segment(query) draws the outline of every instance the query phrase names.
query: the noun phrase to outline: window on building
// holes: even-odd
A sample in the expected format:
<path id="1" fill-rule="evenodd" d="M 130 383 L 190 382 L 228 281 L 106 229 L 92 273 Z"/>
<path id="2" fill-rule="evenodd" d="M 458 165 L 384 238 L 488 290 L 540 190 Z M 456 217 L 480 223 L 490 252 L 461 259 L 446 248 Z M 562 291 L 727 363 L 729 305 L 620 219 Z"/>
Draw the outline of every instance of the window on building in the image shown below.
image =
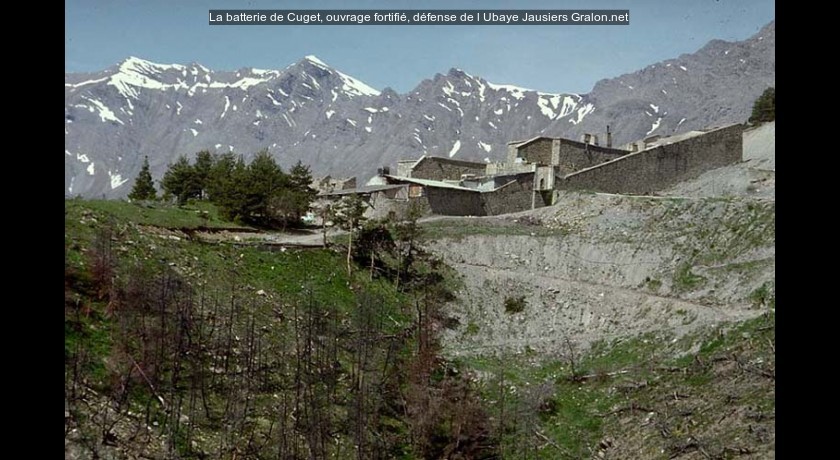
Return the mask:
<path id="1" fill-rule="evenodd" d="M 425 195 L 424 191 L 424 187 L 420 185 L 410 185 L 409 188 L 409 198 L 415 198 L 422 197 Z"/>

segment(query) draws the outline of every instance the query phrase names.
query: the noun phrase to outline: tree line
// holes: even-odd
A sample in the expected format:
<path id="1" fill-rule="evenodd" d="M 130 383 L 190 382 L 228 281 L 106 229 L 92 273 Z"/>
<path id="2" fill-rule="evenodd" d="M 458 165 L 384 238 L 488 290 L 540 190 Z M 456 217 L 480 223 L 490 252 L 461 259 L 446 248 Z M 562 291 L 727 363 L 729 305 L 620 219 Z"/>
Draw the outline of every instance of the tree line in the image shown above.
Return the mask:
<path id="1" fill-rule="evenodd" d="M 160 182 L 163 193 L 162 199 L 176 202 L 181 205 L 191 200 L 207 200 L 217 205 L 223 217 L 232 221 L 244 222 L 267 227 L 294 225 L 299 224 L 308 211 L 317 193 L 310 185 L 312 178 L 310 168 L 299 161 L 286 173 L 266 150 L 262 150 L 248 163 L 239 155 L 233 153 L 213 154 L 206 150 L 196 153 L 194 163 L 184 154 L 175 162 L 169 165 Z M 146 158 L 129 196 L 131 200 L 155 200 L 157 195 Z"/>

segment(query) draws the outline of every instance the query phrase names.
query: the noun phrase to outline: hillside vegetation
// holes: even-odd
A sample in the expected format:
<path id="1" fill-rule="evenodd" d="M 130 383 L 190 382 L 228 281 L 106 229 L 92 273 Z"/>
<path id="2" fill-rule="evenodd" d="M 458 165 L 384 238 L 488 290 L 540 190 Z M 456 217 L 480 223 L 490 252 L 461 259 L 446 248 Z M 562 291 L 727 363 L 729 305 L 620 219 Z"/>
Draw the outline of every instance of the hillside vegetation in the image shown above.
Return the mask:
<path id="1" fill-rule="evenodd" d="M 326 249 L 271 251 L 232 242 L 205 243 L 191 237 L 191 230 L 227 227 L 207 203 L 200 209 L 140 206 L 124 202 L 65 201 L 65 458 L 161 458 L 478 458 L 492 456 L 495 443 L 470 381 L 439 356 L 435 332 L 442 300 L 450 296 L 431 262 L 418 256 L 418 271 L 397 290 L 395 280 L 356 269 L 348 276 L 342 253 Z"/>

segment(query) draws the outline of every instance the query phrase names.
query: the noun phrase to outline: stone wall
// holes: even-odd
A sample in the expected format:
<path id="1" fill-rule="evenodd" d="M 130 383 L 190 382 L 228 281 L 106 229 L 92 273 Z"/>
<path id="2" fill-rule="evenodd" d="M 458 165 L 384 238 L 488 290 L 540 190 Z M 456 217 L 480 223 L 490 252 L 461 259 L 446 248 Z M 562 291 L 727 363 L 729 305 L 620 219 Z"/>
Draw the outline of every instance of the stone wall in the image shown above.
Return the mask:
<path id="1" fill-rule="evenodd" d="M 693 178 L 708 170 L 741 161 L 743 148 L 742 125 L 733 125 L 677 142 L 626 155 L 606 163 L 570 174 L 556 181 L 556 189 L 581 189 L 613 193 L 645 194 L 664 189 L 682 181 Z"/>
<path id="2" fill-rule="evenodd" d="M 536 168 L 534 182 L 536 185 L 536 189 L 540 191 L 550 190 L 554 190 L 555 174 L 555 168 L 552 166 L 540 166 Z"/>
<path id="3" fill-rule="evenodd" d="M 522 147 L 517 148 L 516 156 L 524 159 L 525 162 L 547 165 L 551 164 L 552 156 L 552 149 L 553 139 L 547 138 L 539 138 Z"/>
<path id="4" fill-rule="evenodd" d="M 481 192 L 446 188 L 431 187 L 426 186 L 424 191 L 426 200 L 432 213 L 440 215 L 468 215 L 481 216 L 485 214 L 482 204 Z"/>
<path id="5" fill-rule="evenodd" d="M 535 164 L 519 163 L 488 163 L 486 167 L 486 175 L 490 176 L 519 174 L 529 172 L 533 172 L 537 169 Z"/>
<path id="6" fill-rule="evenodd" d="M 497 182 L 503 185 L 493 191 L 483 192 L 442 187 L 415 185 L 422 188 L 422 196 L 409 197 L 407 202 L 402 196 L 409 196 L 408 189 L 399 189 L 399 193 L 390 192 L 376 194 L 372 203 L 374 208 L 369 213 L 369 217 L 380 217 L 392 212 L 403 213 L 409 202 L 417 202 L 423 206 L 424 214 L 431 213 L 439 215 L 476 216 L 495 215 L 528 210 L 533 207 L 541 207 L 551 204 L 553 191 L 534 194 L 533 187 L 534 173 L 523 174 L 497 177 Z"/>
<path id="7" fill-rule="evenodd" d="M 408 192 L 408 185 L 404 187 L 395 189 L 384 190 L 372 193 L 367 199 L 369 206 L 365 213 L 365 217 L 371 219 L 375 219 L 387 217 L 392 212 L 398 215 L 403 214 L 409 205 Z M 428 203 L 421 203 L 426 207 L 424 214 L 427 213 Z"/>
<path id="8" fill-rule="evenodd" d="M 517 176 L 511 176 L 510 178 L 513 182 L 503 186 L 492 192 L 481 193 L 485 215 L 495 215 L 521 211 L 531 209 L 532 203 L 532 199 L 534 199 L 533 184 L 534 174 L 524 174 Z M 545 205 L 543 201 L 542 194 L 537 193 L 534 203 L 536 207 L 541 207 Z"/>
<path id="9" fill-rule="evenodd" d="M 626 151 L 598 146 L 565 139 L 558 139 L 558 153 L 557 157 L 558 173 L 562 176 L 612 160 L 628 153 Z"/>
<path id="10" fill-rule="evenodd" d="M 412 169 L 410 177 L 415 178 L 435 180 L 460 180 L 463 174 L 472 174 L 478 176 L 482 176 L 485 174 L 486 164 L 435 157 L 425 157 Z"/>
<path id="11" fill-rule="evenodd" d="M 510 157 L 508 163 L 512 162 L 518 157 L 529 163 L 535 163 L 541 165 L 557 165 L 562 175 L 566 175 L 578 170 L 590 167 L 614 159 L 627 153 L 626 151 L 593 145 L 566 139 L 539 138 L 526 145 L 514 149 L 515 151 Z"/>
<path id="12" fill-rule="evenodd" d="M 328 192 L 351 189 L 356 188 L 357 184 L 356 177 L 338 178 L 334 178 L 330 176 L 326 176 L 315 180 L 310 184 L 312 188 L 320 192 Z"/>

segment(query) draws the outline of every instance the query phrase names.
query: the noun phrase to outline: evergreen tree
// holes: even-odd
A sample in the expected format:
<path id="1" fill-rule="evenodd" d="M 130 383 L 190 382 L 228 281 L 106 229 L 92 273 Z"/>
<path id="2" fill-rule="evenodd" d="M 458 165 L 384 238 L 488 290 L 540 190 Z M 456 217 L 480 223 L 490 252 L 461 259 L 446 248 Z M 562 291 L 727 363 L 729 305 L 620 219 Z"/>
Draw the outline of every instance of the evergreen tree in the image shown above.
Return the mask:
<path id="1" fill-rule="evenodd" d="M 303 163 L 299 161 L 290 171 L 288 177 L 288 186 L 275 195 L 272 205 L 272 212 L 280 218 L 283 222 L 284 226 L 290 222 L 297 224 L 301 222 L 302 217 L 309 211 L 311 204 L 318 192 L 310 187 L 312 178 L 309 167 L 302 164 Z"/>
<path id="2" fill-rule="evenodd" d="M 195 163 L 193 167 L 195 177 L 196 185 L 199 191 L 199 196 L 202 200 L 208 197 L 208 190 L 210 186 L 211 173 L 215 160 L 214 156 L 207 150 L 204 150 L 197 153 Z"/>
<path id="3" fill-rule="evenodd" d="M 151 174 L 150 173 L 148 158 L 146 155 L 141 170 L 136 179 L 131 192 L 128 196 L 129 199 L 133 201 L 144 200 L 156 200 L 156 192 Z"/>
<path id="4" fill-rule="evenodd" d="M 216 158 L 209 175 L 208 192 L 210 201 L 217 205 L 222 216 L 229 220 L 238 221 L 245 220 L 247 216 L 244 210 L 248 175 L 247 166 L 242 156 L 230 152 L 221 155 Z"/>
<path id="5" fill-rule="evenodd" d="M 288 177 L 265 148 L 257 154 L 249 165 L 247 177 L 244 185 L 246 193 L 243 214 L 245 218 L 254 222 L 265 225 L 269 224 L 276 216 L 272 214 L 270 204 L 273 198 L 288 186 Z"/>
<path id="6" fill-rule="evenodd" d="M 225 201 L 227 194 L 231 191 L 232 185 L 233 173 L 238 161 L 242 159 L 233 153 L 229 152 L 216 156 L 214 159 L 208 175 L 206 191 L 208 199 L 216 204 L 221 205 Z"/>
<path id="7" fill-rule="evenodd" d="M 191 164 L 186 156 L 182 156 L 168 168 L 160 183 L 165 193 L 164 197 L 175 198 L 180 205 L 191 199 L 207 199 L 217 205 L 221 214 L 226 218 L 266 226 L 282 223 L 284 228 L 290 223 L 299 223 L 308 210 L 317 193 L 310 185 L 312 179 L 309 167 L 298 162 L 287 175 L 265 148 L 256 155 L 248 165 L 241 155 L 237 156 L 232 151 L 218 156 L 204 150 L 196 153 L 195 163 Z"/>
<path id="8" fill-rule="evenodd" d="M 753 107 L 751 116 L 749 120 L 752 123 L 775 121 L 775 87 L 768 87 L 755 102 Z"/>
<path id="9" fill-rule="evenodd" d="M 182 155 L 175 163 L 170 165 L 163 177 L 161 184 L 165 193 L 164 197 L 175 197 L 179 205 L 184 203 L 191 198 L 199 198 L 201 193 L 201 189 L 196 177 L 194 168 L 189 162 L 186 156 Z"/>

